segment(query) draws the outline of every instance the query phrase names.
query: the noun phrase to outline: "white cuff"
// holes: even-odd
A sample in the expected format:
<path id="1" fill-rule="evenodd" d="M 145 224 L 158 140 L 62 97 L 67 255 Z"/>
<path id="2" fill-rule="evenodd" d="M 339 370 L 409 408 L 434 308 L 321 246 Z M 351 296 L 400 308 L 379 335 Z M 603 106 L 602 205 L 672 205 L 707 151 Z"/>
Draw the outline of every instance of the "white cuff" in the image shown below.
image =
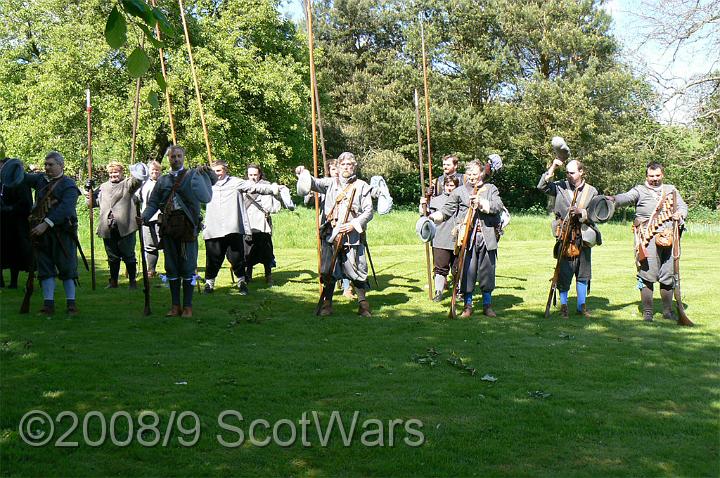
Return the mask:
<path id="1" fill-rule="evenodd" d="M 44 218 L 44 222 L 47 223 L 50 227 L 54 227 L 54 223 L 48 218 L 46 218 L 48 217 Z"/>
<path id="2" fill-rule="evenodd" d="M 444 217 L 442 212 L 440 211 L 436 211 L 428 216 L 433 222 L 437 224 L 443 222 Z"/>
<path id="3" fill-rule="evenodd" d="M 355 219 L 354 219 L 349 222 L 358 233 L 362 233 L 363 232 L 363 228 L 359 220 Z"/>

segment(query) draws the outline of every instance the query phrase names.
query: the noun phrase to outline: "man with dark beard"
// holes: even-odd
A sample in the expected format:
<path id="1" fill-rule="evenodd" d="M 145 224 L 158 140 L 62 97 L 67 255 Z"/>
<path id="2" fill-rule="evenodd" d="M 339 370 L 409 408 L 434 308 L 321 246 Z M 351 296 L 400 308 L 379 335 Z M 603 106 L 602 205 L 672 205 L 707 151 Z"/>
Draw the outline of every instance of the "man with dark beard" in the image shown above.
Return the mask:
<path id="1" fill-rule="evenodd" d="M 298 177 L 298 194 L 303 196 L 309 192 L 314 191 L 325 195 L 320 225 L 321 245 L 321 274 L 325 293 L 321 304 L 320 315 L 332 315 L 332 293 L 337 279 L 349 278 L 358 296 L 358 314 L 364 317 L 371 317 L 371 310 L 365 294 L 369 289 L 367 256 L 363 238 L 368 222 L 373 218 L 373 209 L 370 186 L 365 181 L 358 179 L 356 173 L 357 161 L 352 153 L 344 152 L 338 158 L 339 178 L 314 178 L 302 165 L 295 170 Z M 333 265 L 332 260 L 337 245 L 341 249 Z M 341 244 L 336 244 L 336 240 L 342 240 Z"/>
<path id="2" fill-rule="evenodd" d="M 643 310 L 643 320 L 649 322 L 653 321 L 653 301 L 654 283 L 659 281 L 664 319 L 677 320 L 671 307 L 675 287 L 672 249 L 673 221 L 683 223 L 688 213 L 688 208 L 676 188 L 669 184 L 663 184 L 664 176 L 664 168 L 660 163 L 652 162 L 647 165 L 645 183 L 636 186 L 626 193 L 608 197 L 618 206 L 631 205 L 636 206 L 636 217 L 634 223 L 637 276 Z M 671 203 L 676 195 L 678 204 Z"/>

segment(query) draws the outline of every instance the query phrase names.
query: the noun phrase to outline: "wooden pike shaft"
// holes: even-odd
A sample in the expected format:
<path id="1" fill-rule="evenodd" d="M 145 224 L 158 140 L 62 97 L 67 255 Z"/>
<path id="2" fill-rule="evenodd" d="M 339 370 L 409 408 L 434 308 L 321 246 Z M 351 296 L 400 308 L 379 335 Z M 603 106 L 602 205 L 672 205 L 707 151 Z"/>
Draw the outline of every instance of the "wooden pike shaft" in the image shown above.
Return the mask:
<path id="1" fill-rule="evenodd" d="M 324 176 L 328 176 L 329 174 L 325 144 L 324 138 L 323 127 L 321 112 L 321 108 L 318 90 L 318 87 L 316 79 L 313 86 L 314 91 L 316 107 L 317 111 L 317 124 L 319 135 L 322 158 L 323 162 L 323 166 Z"/>
<path id="2" fill-rule="evenodd" d="M 139 76 L 136 80 L 136 84 L 134 102 L 133 121 L 132 126 L 131 155 L 130 164 L 134 164 L 136 161 L 136 149 L 137 133 L 139 114 L 140 93 L 141 85 L 141 79 Z M 141 35 L 140 44 L 140 48 L 143 48 L 144 44 L 144 35 Z"/>
<path id="3" fill-rule="evenodd" d="M 428 176 L 430 185 L 432 186 L 432 159 L 431 144 L 430 121 L 429 95 L 428 72 L 427 63 L 425 42 L 423 22 L 420 20 L 421 34 L 422 58 L 424 90 L 425 114 L 428 164 Z"/>
<path id="4" fill-rule="evenodd" d="M 164 93 L 165 93 L 165 99 L 169 120 L 169 125 L 171 130 L 172 142 L 173 145 L 177 144 L 174 120 L 172 112 L 169 88 L 167 84 L 167 75 L 163 49 L 159 47 L 159 55 L 162 75 L 166 85 Z M 158 25 L 156 22 L 155 30 L 158 41 L 161 41 L 161 33 Z M 156 5 L 156 0 L 150 0 L 154 8 Z"/>
<path id="5" fill-rule="evenodd" d="M 305 1 L 308 38 L 310 73 L 310 79 L 311 85 L 310 89 L 311 99 L 311 120 L 313 148 L 313 156 L 314 176 L 318 178 L 317 136 L 316 113 L 317 106 L 316 99 L 316 90 L 315 86 L 316 82 L 314 59 L 314 43 L 312 25 L 312 0 Z M 323 292 L 322 283 L 321 256 L 321 242 L 319 227 L 320 214 L 319 213 L 319 196 L 317 192 L 314 194 L 315 206 L 315 213 L 316 219 L 315 223 L 317 243 L 317 252 L 318 274 L 321 293 Z"/>
<path id="6" fill-rule="evenodd" d="M 95 262 L 94 257 L 94 204 L 93 191 L 91 190 L 89 201 L 89 226 L 91 261 L 91 287 L 93 291 L 96 289 Z M 88 170 L 88 179 L 92 181 L 92 140 L 91 117 L 92 108 L 90 98 L 90 90 L 87 88 L 86 93 L 87 130 L 87 144 L 88 158 L 87 162 Z"/>
<path id="7" fill-rule="evenodd" d="M 414 98 L 416 122 L 416 126 L 418 141 L 418 156 L 420 172 L 421 190 L 421 196 L 426 197 L 425 191 L 424 170 L 422 135 L 422 131 L 419 106 L 418 93 L 417 88 L 414 91 Z M 429 298 L 433 300 L 433 286 L 431 270 L 431 262 L 430 247 L 429 243 L 425 243 L 426 268 L 427 272 L 428 288 Z M 425 213 L 427 216 L 427 205 L 425 208 Z"/>
<path id="8" fill-rule="evenodd" d="M 208 160 L 208 164 L 212 164 L 212 156 L 209 138 L 208 131 L 203 110 L 201 96 L 193 58 L 192 51 L 186 19 L 184 11 L 183 0 L 178 0 L 183 27 L 190 64 L 199 111 L 206 147 Z"/>

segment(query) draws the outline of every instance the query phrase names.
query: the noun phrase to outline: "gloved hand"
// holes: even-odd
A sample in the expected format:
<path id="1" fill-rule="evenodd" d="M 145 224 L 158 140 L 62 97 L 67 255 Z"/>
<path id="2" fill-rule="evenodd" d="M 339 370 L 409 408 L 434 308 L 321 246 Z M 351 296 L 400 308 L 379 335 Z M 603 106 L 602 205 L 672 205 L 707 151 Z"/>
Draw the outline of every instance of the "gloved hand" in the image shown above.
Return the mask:
<path id="1" fill-rule="evenodd" d="M 679 211 L 673 212 L 672 219 L 676 221 L 681 221 L 683 218 L 682 213 Z"/>
<path id="2" fill-rule="evenodd" d="M 90 178 L 86 181 L 85 185 L 85 189 L 88 190 L 94 190 L 95 186 L 95 182 L 94 179 Z"/>
<path id="3" fill-rule="evenodd" d="M 295 173 L 298 177 L 300 175 L 305 168 L 304 166 L 300 165 L 295 168 Z"/>

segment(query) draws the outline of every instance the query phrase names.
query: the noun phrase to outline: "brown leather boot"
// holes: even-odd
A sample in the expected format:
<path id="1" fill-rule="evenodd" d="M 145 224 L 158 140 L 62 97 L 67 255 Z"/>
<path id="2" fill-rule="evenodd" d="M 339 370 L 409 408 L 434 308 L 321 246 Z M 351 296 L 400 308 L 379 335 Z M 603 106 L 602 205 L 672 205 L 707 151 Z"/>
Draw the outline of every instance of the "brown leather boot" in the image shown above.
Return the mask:
<path id="1" fill-rule="evenodd" d="M 567 304 L 561 304 L 560 309 L 560 317 L 564 319 L 567 319 L 568 317 L 568 309 Z"/>
<path id="2" fill-rule="evenodd" d="M 193 316 L 192 311 L 192 307 L 183 307 L 181 317 L 186 318 L 190 318 Z"/>
<path id="3" fill-rule="evenodd" d="M 79 312 L 79 310 L 76 304 L 72 303 L 74 304 L 68 304 L 67 307 L 67 314 L 71 316 L 76 316 Z"/>
<path id="4" fill-rule="evenodd" d="M 165 316 L 168 317 L 180 317 L 182 313 L 182 311 L 180 305 L 173 304 L 169 312 L 167 312 Z"/>
<path id="5" fill-rule="evenodd" d="M 46 304 L 39 310 L 38 314 L 40 315 L 53 316 L 55 312 L 55 308 L 54 303 L 52 304 Z"/>
<path id="6" fill-rule="evenodd" d="M 470 306 L 466 305 L 463 310 L 462 315 L 461 313 L 460 318 L 467 318 L 471 317 L 473 313 L 473 309 L 472 306 Z"/>
<path id="7" fill-rule="evenodd" d="M 362 300 L 358 302 L 359 307 L 358 310 L 358 315 L 362 316 L 363 317 L 371 317 L 371 313 L 369 304 L 367 300 Z"/>
<path id="8" fill-rule="evenodd" d="M 331 300 L 325 299 L 322 304 L 320 311 L 320 316 L 328 316 L 332 314 L 333 313 L 332 302 Z"/>
<path id="9" fill-rule="evenodd" d="M 592 318 L 592 316 L 587 308 L 587 306 L 586 304 L 582 304 L 581 307 L 581 309 L 577 311 L 577 314 L 582 316 L 587 319 Z"/>
<path id="10" fill-rule="evenodd" d="M 483 306 L 483 314 L 488 317 L 494 318 L 498 316 L 497 315 L 493 310 L 490 304 L 488 304 Z"/>
<path id="11" fill-rule="evenodd" d="M 116 279 L 109 279 L 109 282 L 107 286 L 106 285 L 106 289 L 111 289 L 118 288 L 118 280 Z"/>

